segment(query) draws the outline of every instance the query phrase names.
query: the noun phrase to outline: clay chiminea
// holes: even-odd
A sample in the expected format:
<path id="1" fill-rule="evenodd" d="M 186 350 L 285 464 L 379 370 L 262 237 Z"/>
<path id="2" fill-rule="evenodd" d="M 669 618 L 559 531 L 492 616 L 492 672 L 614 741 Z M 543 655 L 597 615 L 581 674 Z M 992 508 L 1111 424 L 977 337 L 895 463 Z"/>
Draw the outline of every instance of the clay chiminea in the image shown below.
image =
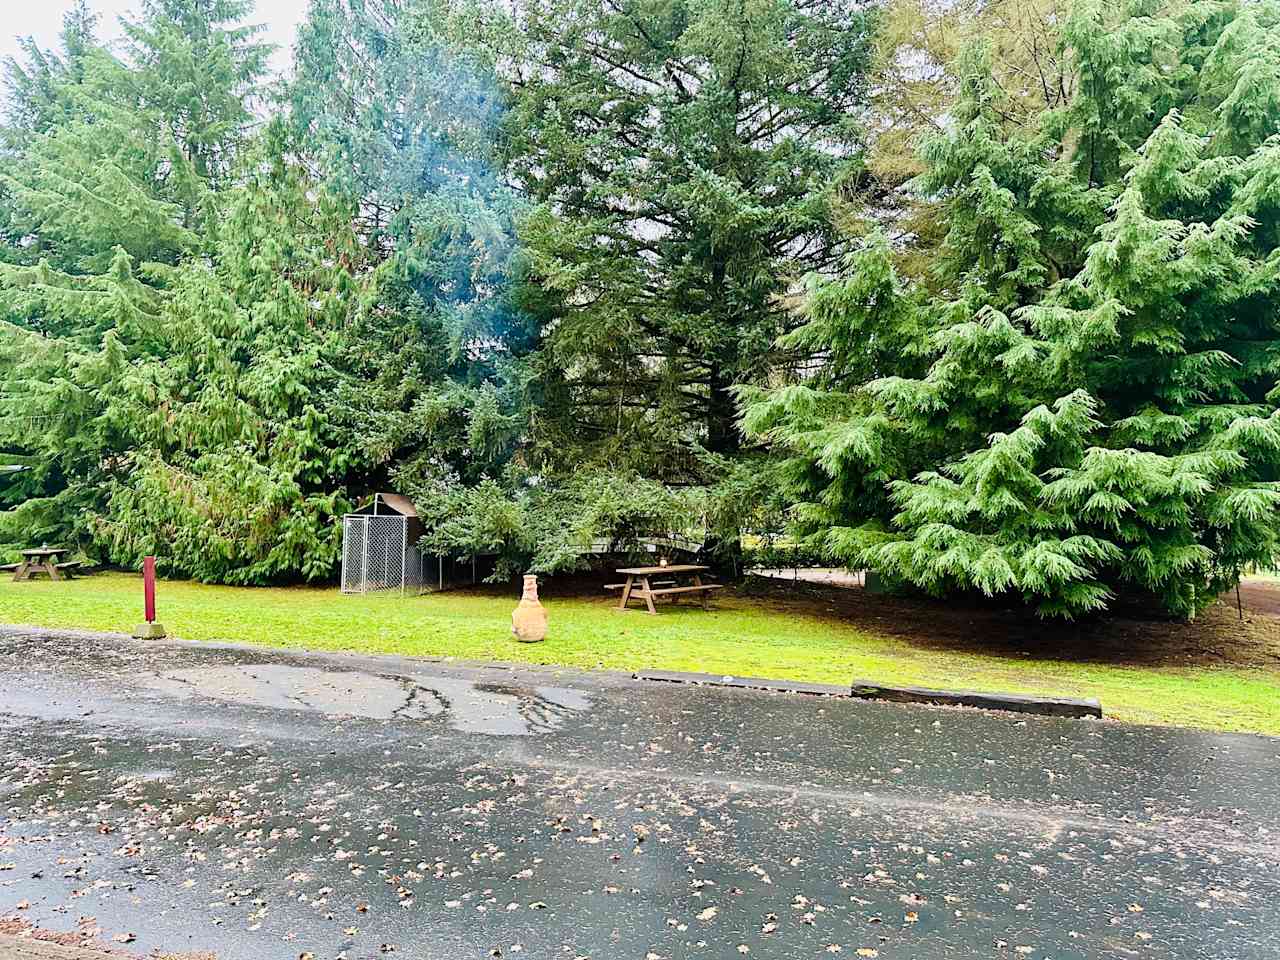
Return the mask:
<path id="1" fill-rule="evenodd" d="M 537 642 L 543 640 L 547 634 L 548 618 L 547 612 L 538 599 L 536 575 L 525 575 L 523 579 L 524 585 L 522 598 L 512 615 L 512 632 L 518 642 Z"/>

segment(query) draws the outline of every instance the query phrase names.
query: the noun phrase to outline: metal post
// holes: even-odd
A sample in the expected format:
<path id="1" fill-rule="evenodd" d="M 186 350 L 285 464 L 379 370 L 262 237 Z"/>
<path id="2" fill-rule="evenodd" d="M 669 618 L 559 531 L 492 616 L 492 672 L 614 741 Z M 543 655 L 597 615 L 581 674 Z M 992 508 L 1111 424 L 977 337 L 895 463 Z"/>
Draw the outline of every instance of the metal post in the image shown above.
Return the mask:
<path id="1" fill-rule="evenodd" d="M 342 556 L 340 568 L 340 592 L 346 592 L 347 578 L 347 541 L 349 534 L 349 520 L 344 516 L 342 524 Z"/>
<path id="2" fill-rule="evenodd" d="M 368 553 L 370 526 L 367 516 L 364 523 L 364 534 L 362 546 L 361 575 L 361 592 L 364 593 L 368 591 Z"/>

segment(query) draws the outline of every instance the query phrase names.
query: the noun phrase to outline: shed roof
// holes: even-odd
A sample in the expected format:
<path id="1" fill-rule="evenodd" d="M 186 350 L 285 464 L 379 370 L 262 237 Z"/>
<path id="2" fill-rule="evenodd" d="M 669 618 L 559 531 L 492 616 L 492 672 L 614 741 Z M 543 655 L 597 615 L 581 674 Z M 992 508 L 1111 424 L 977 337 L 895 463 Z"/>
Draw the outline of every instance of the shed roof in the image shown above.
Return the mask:
<path id="1" fill-rule="evenodd" d="M 380 493 L 375 497 L 384 506 L 389 508 L 395 512 L 407 517 L 417 517 L 418 513 L 415 504 L 407 497 L 394 493 Z"/>
<path id="2" fill-rule="evenodd" d="M 392 513 L 411 518 L 417 518 L 418 514 L 415 504 L 407 497 L 399 494 L 386 492 L 375 493 L 373 500 L 368 502 L 357 510 L 356 513 L 363 514 L 371 513 L 380 514 Z"/>

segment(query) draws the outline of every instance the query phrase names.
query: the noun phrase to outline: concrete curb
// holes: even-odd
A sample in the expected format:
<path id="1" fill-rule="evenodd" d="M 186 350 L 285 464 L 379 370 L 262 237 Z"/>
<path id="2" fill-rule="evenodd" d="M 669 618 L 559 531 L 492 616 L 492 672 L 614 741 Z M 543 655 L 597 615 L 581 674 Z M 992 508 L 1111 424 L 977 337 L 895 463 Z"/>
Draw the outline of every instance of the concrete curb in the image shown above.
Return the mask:
<path id="1" fill-rule="evenodd" d="M 741 677 L 691 672 L 652 670 L 643 670 L 633 674 L 634 679 L 651 681 L 727 687 L 822 696 L 832 696 L 849 697 L 849 688 L 840 685 L 824 684 L 750 677 Z"/>
<path id="2" fill-rule="evenodd" d="M 890 687 L 866 681 L 854 680 L 850 694 L 858 699 L 959 706 L 1019 712 L 1047 716 L 1082 718 L 1103 718 L 1101 703 L 1095 699 L 1053 698 L 962 690 L 939 690 L 917 687 Z"/>
<path id="3" fill-rule="evenodd" d="M 642 670 L 632 674 L 635 680 L 733 688 L 893 702 L 954 706 L 1025 713 L 1043 716 L 1078 718 L 1103 718 L 1101 703 L 1093 699 L 1054 698 L 963 690 L 940 690 L 917 687 L 891 687 L 867 681 L 856 680 L 848 687 L 838 685 L 678 671 Z"/>

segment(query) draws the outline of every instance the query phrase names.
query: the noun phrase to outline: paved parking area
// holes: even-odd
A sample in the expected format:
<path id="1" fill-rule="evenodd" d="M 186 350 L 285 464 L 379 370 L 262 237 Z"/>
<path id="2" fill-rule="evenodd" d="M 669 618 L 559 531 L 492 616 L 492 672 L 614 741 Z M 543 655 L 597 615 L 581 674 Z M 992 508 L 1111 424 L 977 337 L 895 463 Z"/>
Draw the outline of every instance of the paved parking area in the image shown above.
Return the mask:
<path id="1" fill-rule="evenodd" d="M 0 630 L 0 919 L 83 935 L 126 953 L 210 951 L 223 960 L 322 958 L 658 958 L 796 957 L 1273 958 L 1280 954 L 1280 740 L 637 681 L 614 674 L 466 666 L 399 659 L 280 653 L 237 647 Z"/>

